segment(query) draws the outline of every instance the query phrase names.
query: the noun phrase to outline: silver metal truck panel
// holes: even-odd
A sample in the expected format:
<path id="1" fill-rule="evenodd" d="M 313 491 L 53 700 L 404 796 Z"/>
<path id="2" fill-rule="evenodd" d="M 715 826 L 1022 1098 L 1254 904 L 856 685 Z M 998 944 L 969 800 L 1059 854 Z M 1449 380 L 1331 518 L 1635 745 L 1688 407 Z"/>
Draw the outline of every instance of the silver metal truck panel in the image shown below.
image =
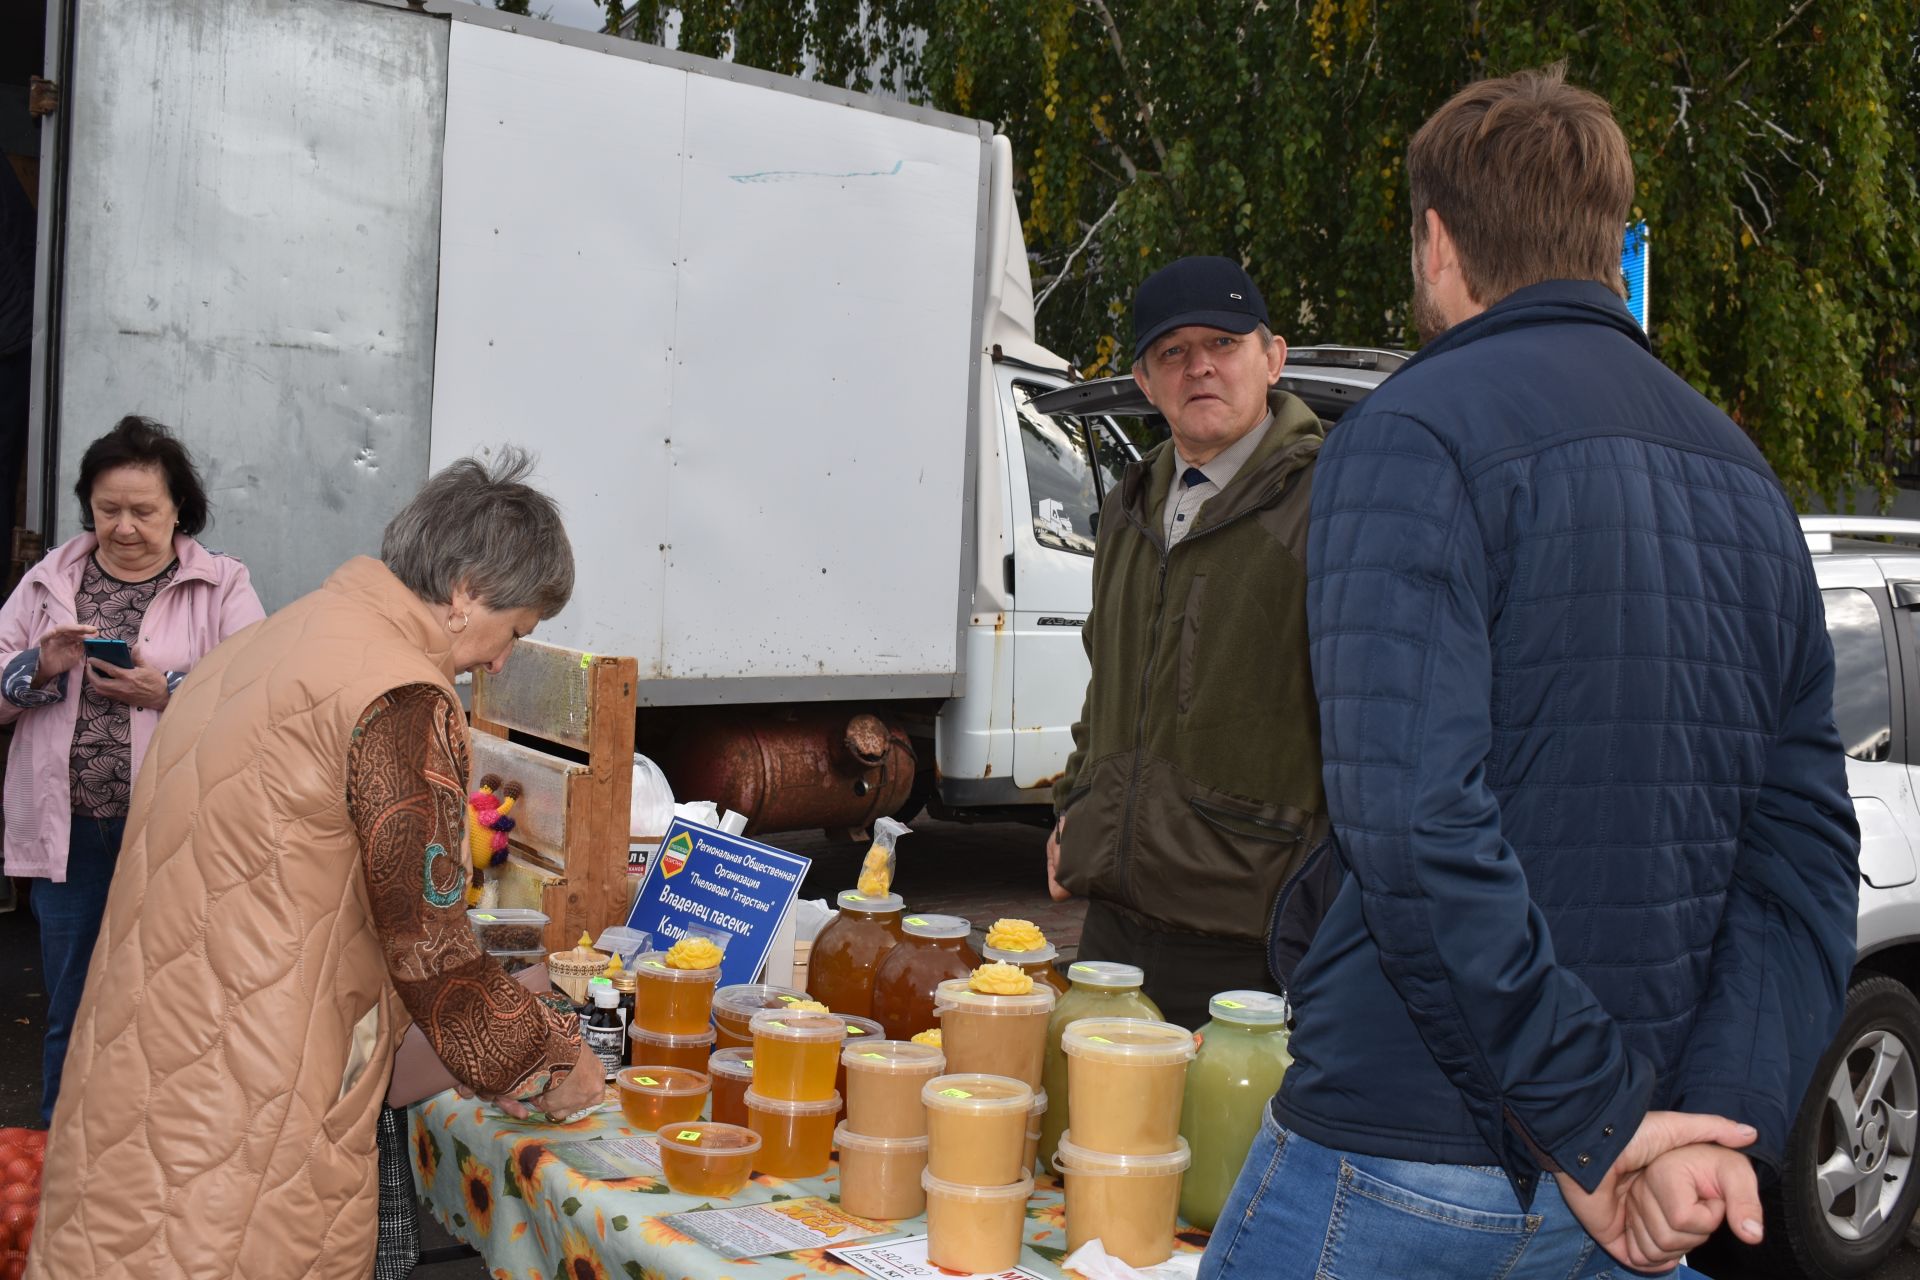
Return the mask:
<path id="1" fill-rule="evenodd" d="M 52 535 L 63 539 L 78 530 L 78 507 L 67 494 L 85 446 L 127 412 L 147 413 L 177 428 L 196 455 L 215 506 L 207 542 L 242 555 L 269 610 L 306 592 L 349 555 L 376 551 L 383 524 L 427 474 L 448 24 L 384 5 L 263 0 L 145 0 L 135 5 L 75 0 L 73 66 L 63 90 L 68 168 L 58 330 L 58 372 Z"/>

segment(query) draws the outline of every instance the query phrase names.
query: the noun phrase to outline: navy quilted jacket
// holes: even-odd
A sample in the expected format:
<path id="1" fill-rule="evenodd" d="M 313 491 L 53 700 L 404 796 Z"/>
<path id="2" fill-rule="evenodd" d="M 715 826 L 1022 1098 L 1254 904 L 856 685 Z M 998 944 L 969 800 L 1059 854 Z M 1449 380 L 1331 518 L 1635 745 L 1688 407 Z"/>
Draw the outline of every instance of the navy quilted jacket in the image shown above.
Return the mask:
<path id="1" fill-rule="evenodd" d="M 1716 1112 L 1756 1125 L 1760 1160 L 1777 1165 L 1797 1102 L 1837 1022 L 1854 953 L 1858 836 L 1832 713 L 1833 661 L 1811 563 L 1792 509 L 1764 460 L 1731 421 L 1654 359 L 1621 302 L 1600 284 L 1560 281 L 1527 287 L 1433 341 L 1333 430 L 1319 462 L 1309 535 L 1309 624 L 1329 808 L 1348 874 L 1289 986 L 1296 1010 L 1295 1064 L 1273 1106 L 1280 1123 L 1320 1144 L 1391 1158 L 1503 1166 L 1526 1205 L 1542 1170 L 1561 1169 L 1593 1189 L 1650 1108 Z"/>

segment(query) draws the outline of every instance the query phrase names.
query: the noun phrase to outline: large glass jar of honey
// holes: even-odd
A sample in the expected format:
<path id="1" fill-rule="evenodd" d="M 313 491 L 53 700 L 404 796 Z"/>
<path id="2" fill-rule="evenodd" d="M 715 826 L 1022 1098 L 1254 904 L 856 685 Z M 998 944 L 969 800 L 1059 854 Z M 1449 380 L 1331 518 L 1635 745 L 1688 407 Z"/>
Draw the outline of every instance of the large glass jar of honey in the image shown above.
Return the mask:
<path id="1" fill-rule="evenodd" d="M 889 1040 L 909 1040 L 913 1035 L 940 1025 L 934 1007 L 934 990 L 943 980 L 969 976 L 981 960 L 968 941 L 972 926 L 964 918 L 944 915 L 918 915 L 905 917 L 901 924 L 902 940 L 882 958 L 874 975 L 871 1017 L 880 1022 Z"/>
<path id="2" fill-rule="evenodd" d="M 903 899 L 895 894 L 872 895 L 849 889 L 838 894 L 839 914 L 822 929 L 812 946 L 807 977 L 807 994 L 836 1013 L 870 1018 L 875 973 L 882 959 L 901 942 Z"/>

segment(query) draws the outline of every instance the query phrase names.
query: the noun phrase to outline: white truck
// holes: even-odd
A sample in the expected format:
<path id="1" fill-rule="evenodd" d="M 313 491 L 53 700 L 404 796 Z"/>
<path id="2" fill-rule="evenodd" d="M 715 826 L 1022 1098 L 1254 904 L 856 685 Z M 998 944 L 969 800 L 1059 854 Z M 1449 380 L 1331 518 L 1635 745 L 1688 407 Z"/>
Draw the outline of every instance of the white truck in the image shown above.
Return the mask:
<path id="1" fill-rule="evenodd" d="M 857 829 L 930 800 L 947 813 L 1040 813 L 1068 754 L 1088 672 L 1081 646 L 1099 501 L 1134 451 L 1110 419 L 1033 411 L 1030 398 L 1071 381 L 1067 363 L 1039 345 L 1007 143 L 983 123 L 458 3 L 415 5 L 370 0 L 53 0 L 47 53 L 63 98 L 44 128 L 28 523 L 53 543 L 77 531 L 71 482 L 86 443 L 131 411 L 175 425 L 196 453 L 216 505 L 208 541 L 245 559 L 270 610 L 312 589 L 348 555 L 377 552 L 382 525 L 434 466 L 514 442 L 540 454 L 542 483 L 564 504 L 579 566 L 574 601 L 539 638 L 639 660 L 636 740 L 683 793 L 713 798 L 752 817 L 754 830 Z"/>

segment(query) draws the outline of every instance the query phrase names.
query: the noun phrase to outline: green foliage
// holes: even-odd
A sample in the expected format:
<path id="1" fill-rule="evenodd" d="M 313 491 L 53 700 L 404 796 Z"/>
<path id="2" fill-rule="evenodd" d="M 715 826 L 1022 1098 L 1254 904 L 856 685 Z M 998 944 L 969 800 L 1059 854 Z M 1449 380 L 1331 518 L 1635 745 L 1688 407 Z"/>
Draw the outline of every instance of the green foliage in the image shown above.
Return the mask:
<path id="1" fill-rule="evenodd" d="M 1013 142 L 1024 222 L 1038 290 L 1064 271 L 1039 317 L 1042 339 L 1095 375 L 1125 368 L 1131 292 L 1148 272 L 1185 253 L 1221 253 L 1244 260 L 1267 296 L 1279 330 L 1292 341 L 1411 344 L 1406 141 L 1432 110 L 1470 79 L 1565 58 L 1571 79 L 1608 97 L 1635 153 L 1641 213 L 1652 227 L 1652 337 L 1659 355 L 1748 430 L 1798 500 L 1842 497 L 1860 485 L 1888 494 L 1912 447 L 1920 294 L 1920 0 L 1731 0 L 1710 6 L 1616 0 L 1548 4 L 1498 0 L 1247 0 L 810 0 L 694 0 L 679 7 L 679 47 L 864 90 L 876 89 L 991 122 Z M 642 5 L 641 36 L 660 38 L 668 5 Z"/>

